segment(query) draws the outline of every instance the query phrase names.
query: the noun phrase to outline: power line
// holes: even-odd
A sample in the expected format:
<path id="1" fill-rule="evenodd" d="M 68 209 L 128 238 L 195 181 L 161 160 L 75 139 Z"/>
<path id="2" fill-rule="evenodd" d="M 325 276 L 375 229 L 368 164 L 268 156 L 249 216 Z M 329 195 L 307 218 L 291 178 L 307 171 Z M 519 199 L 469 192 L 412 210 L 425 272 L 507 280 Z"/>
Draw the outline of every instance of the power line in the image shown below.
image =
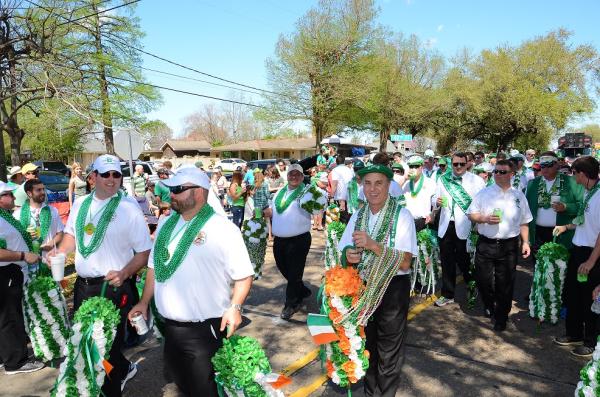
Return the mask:
<path id="1" fill-rule="evenodd" d="M 56 25 L 58 27 L 84 19 L 104 13 L 136 3 L 142 0 L 132 0 L 132 1 L 106 9 L 100 10 L 98 12 L 90 14 L 71 20 L 72 19 L 67 19 L 67 21 Z M 28 0 L 27 1 L 29 2 L 33 4 L 33 3 Z"/>

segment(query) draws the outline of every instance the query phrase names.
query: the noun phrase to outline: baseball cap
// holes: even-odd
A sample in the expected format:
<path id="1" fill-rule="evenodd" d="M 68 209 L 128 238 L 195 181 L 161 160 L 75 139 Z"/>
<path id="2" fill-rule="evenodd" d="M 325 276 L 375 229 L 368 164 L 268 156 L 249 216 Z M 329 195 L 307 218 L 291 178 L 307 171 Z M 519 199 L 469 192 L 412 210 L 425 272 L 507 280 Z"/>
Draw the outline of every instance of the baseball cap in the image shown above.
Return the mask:
<path id="1" fill-rule="evenodd" d="M 17 186 L 14 186 L 10 185 L 7 183 L 0 181 L 0 195 L 1 195 L 7 192 L 11 192 L 15 190 L 16 190 Z"/>
<path id="2" fill-rule="evenodd" d="M 289 165 L 287 170 L 288 174 L 292 172 L 293 171 L 297 171 L 303 174 L 303 169 L 301 165 L 297 163 L 295 163 Z"/>
<path id="3" fill-rule="evenodd" d="M 167 179 L 160 181 L 165 185 L 169 187 L 174 186 L 179 186 L 184 184 L 189 183 L 193 185 L 201 187 L 208 190 L 210 187 L 210 181 L 206 173 L 195 166 L 186 165 L 179 168 L 173 176 Z"/>
<path id="4" fill-rule="evenodd" d="M 353 163 L 353 167 L 356 171 L 365 167 L 365 165 L 363 161 L 359 160 L 355 160 Z"/>
<path id="5" fill-rule="evenodd" d="M 26 163 L 21 169 L 21 173 L 24 174 L 35 171 L 36 170 L 39 168 L 38 166 L 32 163 Z"/>
<path id="6" fill-rule="evenodd" d="M 395 162 L 391 167 L 393 169 L 397 169 L 404 170 L 404 169 L 401 163 L 399 163 Z"/>
<path id="7" fill-rule="evenodd" d="M 100 174 L 111 171 L 115 171 L 121 173 L 122 172 L 119 160 L 116 156 L 106 154 L 97 157 L 92 166 L 92 169 Z"/>
<path id="8" fill-rule="evenodd" d="M 421 156 L 417 155 L 412 155 L 408 160 L 408 164 L 411 165 L 423 165 L 424 161 L 424 160 Z"/>
<path id="9" fill-rule="evenodd" d="M 516 152 L 518 153 L 511 152 L 511 156 L 510 156 L 509 160 L 523 161 L 523 163 L 526 159 L 525 156 L 520 153 Z"/>
<path id="10" fill-rule="evenodd" d="M 22 170 L 20 166 L 14 166 L 9 169 L 8 178 L 9 176 L 9 178 L 20 173 L 22 174 Z"/>
<path id="11" fill-rule="evenodd" d="M 441 157 L 438 161 L 438 165 L 446 165 L 447 167 L 447 162 L 445 158 L 443 157 Z"/>

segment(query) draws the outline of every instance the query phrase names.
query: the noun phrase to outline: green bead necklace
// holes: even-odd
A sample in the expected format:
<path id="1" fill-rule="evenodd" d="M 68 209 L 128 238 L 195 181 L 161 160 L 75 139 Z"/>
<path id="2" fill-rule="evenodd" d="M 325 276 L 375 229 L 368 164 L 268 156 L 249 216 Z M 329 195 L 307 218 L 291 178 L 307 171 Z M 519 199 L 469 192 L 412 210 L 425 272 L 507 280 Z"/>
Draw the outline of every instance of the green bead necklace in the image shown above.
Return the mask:
<path id="1" fill-rule="evenodd" d="M 414 186 L 414 181 L 411 179 L 409 182 L 410 192 L 412 197 L 416 197 L 419 193 L 422 188 L 425 176 L 423 175 L 421 175 L 419 180 L 417 183 L 417 187 L 415 191 Z"/>
<path id="2" fill-rule="evenodd" d="M 177 244 L 172 256 L 169 254 L 168 247 L 170 242 L 174 240 L 170 237 L 175 227 L 179 221 L 181 215 L 176 212 L 165 222 L 157 236 L 154 249 L 154 269 L 157 282 L 166 282 L 177 270 L 186 256 L 193 241 L 197 238 L 199 233 L 202 228 L 215 212 L 211 205 L 205 204 L 189 223 L 183 235 Z"/>
<path id="3" fill-rule="evenodd" d="M 85 258 L 86 258 L 97 250 L 103 241 L 107 229 L 110 221 L 111 221 L 122 198 L 123 194 L 119 191 L 116 196 L 112 197 L 107 204 L 103 208 L 102 213 L 92 233 L 89 233 L 90 230 L 89 225 L 85 225 L 94 194 L 88 195 L 83 201 L 77 215 L 76 222 L 76 234 L 77 248 L 80 254 Z M 84 240 L 84 234 L 92 234 L 92 238 L 88 246 L 85 245 Z"/>
<path id="4" fill-rule="evenodd" d="M 51 222 L 51 213 L 50 208 L 46 205 L 40 210 L 39 219 L 39 225 L 40 229 L 38 239 L 41 242 L 45 241 L 49 231 Z M 21 208 L 20 217 L 20 222 L 23 227 L 26 228 L 30 225 L 31 215 L 31 210 L 29 200 L 26 200 Z M 37 227 L 37 221 L 36 224 Z"/>
<path id="5" fill-rule="evenodd" d="M 30 252 L 34 251 L 33 250 L 32 240 L 30 234 L 26 231 L 18 220 L 14 218 L 12 214 L 8 211 L 4 209 L 0 209 L 0 216 L 18 231 L 24 239 L 27 246 Z"/>
<path id="6" fill-rule="evenodd" d="M 294 200 L 295 201 L 304 191 L 305 184 L 301 184 L 295 189 L 292 192 L 284 202 L 283 198 L 288 189 L 287 183 L 278 193 L 275 199 L 275 208 L 278 214 L 283 213 L 291 204 Z"/>

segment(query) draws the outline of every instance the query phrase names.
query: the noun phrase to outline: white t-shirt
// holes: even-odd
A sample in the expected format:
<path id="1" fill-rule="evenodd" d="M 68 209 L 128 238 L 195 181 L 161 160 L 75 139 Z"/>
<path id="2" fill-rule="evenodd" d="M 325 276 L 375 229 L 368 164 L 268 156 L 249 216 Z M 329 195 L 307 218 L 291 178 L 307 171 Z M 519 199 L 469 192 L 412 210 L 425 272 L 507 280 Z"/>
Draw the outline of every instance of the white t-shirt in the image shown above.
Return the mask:
<path id="1" fill-rule="evenodd" d="M 143 214 L 138 204 L 134 198 L 127 196 L 123 196 L 116 210 L 113 218 L 109 224 L 102 242 L 97 250 L 85 258 L 76 249 L 75 268 L 79 277 L 90 278 L 105 276 L 111 270 L 121 270 L 128 264 L 135 254 L 146 251 L 151 249 L 152 245 L 148 228 Z M 72 208 L 64 232 L 73 236 L 77 242 L 75 223 L 83 200 L 88 197 L 87 195 L 77 199 Z M 100 200 L 94 196 L 90 208 L 91 215 L 87 215 L 85 224 L 89 223 L 91 217 L 98 214 L 91 222 L 96 227 L 101 215 L 98 211 L 111 199 Z M 93 237 L 80 230 L 80 233 L 84 233 L 84 243 L 88 245 Z"/>
<path id="2" fill-rule="evenodd" d="M 390 182 L 389 191 L 389 195 L 392 197 L 396 198 L 402 195 L 403 194 L 402 189 L 402 188 L 396 181 L 392 179 Z"/>
<path id="3" fill-rule="evenodd" d="M 337 181 L 337 187 L 334 196 L 334 200 L 347 200 L 347 186 L 354 176 L 354 172 L 346 165 L 339 165 L 331 171 L 331 181 Z"/>
<path id="4" fill-rule="evenodd" d="M 171 320 L 183 322 L 196 322 L 208 319 L 221 317 L 231 304 L 231 281 L 243 279 L 255 274 L 239 229 L 225 217 L 215 214 L 209 219 L 201 230 L 205 235 L 204 243 L 192 243 L 187 254 L 178 268 L 170 278 L 163 283 L 155 282 L 154 297 L 158 311 L 164 317 Z M 171 256 L 184 233 L 180 233 L 170 244 L 168 249 Z M 154 268 L 154 247 L 149 256 L 148 268 Z M 179 230 L 186 223 L 181 216 L 178 223 L 174 228 L 174 232 Z M 163 218 L 158 224 L 157 231 L 158 235 L 167 218 Z"/>
<path id="5" fill-rule="evenodd" d="M 21 252 L 30 252 L 24 239 L 20 233 L 11 225 L 7 221 L 0 217 L 0 239 L 6 240 L 7 250 Z M 27 274 L 27 263 L 24 261 L 16 261 L 4 262 L 0 261 L 0 267 L 10 265 L 8 264 L 14 263 L 21 266 L 24 274 Z"/>
<path id="6" fill-rule="evenodd" d="M 279 193 L 279 190 L 275 195 L 270 207 L 272 210 L 272 232 L 275 237 L 294 237 L 310 231 L 311 227 L 311 215 L 299 206 L 298 200 L 294 200 L 283 213 L 279 214 L 275 207 L 275 199 Z M 287 198 L 291 190 L 287 190 L 283 198 L 283 202 Z M 285 187 L 281 189 L 288 189 Z"/>
<path id="7" fill-rule="evenodd" d="M 42 209 L 47 206 L 50 210 L 51 214 L 51 222 L 50 226 L 49 231 L 44 241 L 41 242 L 41 245 L 49 244 L 56 235 L 64 230 L 64 226 L 61 219 L 57 209 L 53 207 L 46 204 L 42 204 L 42 208 L 38 209 L 30 207 L 30 221 L 29 225 L 36 227 L 40 227 L 39 220 L 39 215 Z M 14 213 L 14 217 L 19 221 L 22 207 L 18 207 Z M 48 252 L 44 251 L 42 254 L 43 258 L 46 258 Z"/>
<path id="8" fill-rule="evenodd" d="M 415 256 L 418 254 L 418 250 L 416 236 L 416 231 L 413 218 L 408 210 L 404 208 L 400 210 L 397 220 L 395 240 L 394 243 L 394 248 L 399 251 L 408 252 Z M 341 251 L 347 246 L 353 245 L 352 234 L 355 230 L 355 226 L 358 215 L 356 211 L 351 217 L 341 238 L 337 247 Z M 382 212 L 380 211 L 376 214 L 372 214 L 369 218 L 368 228 L 371 232 Z M 398 271 L 398 275 L 410 274 L 410 270 L 405 271 Z M 389 246 L 390 242 L 388 241 L 385 243 Z"/>
<path id="9" fill-rule="evenodd" d="M 430 215 L 432 207 L 431 200 L 435 193 L 436 185 L 435 180 L 429 178 L 424 175 L 420 175 L 424 182 L 418 194 L 414 198 L 411 194 L 410 187 L 410 181 L 406 181 L 403 186 L 402 189 L 406 202 L 406 207 L 411 213 L 414 218 L 424 218 Z M 415 190 L 418 185 L 420 181 L 416 181 L 415 184 Z"/>
<path id="10" fill-rule="evenodd" d="M 251 197 L 247 197 L 244 207 L 244 219 L 248 220 L 253 218 L 255 214 L 254 213 L 255 207 L 254 203 L 254 199 Z"/>
<path id="11" fill-rule="evenodd" d="M 213 190 L 214 189 L 209 189 L 208 197 L 207 199 L 207 203 L 214 209 L 217 214 L 221 215 L 226 216 L 225 210 L 224 209 L 221 203 L 221 201 Z"/>
<path id="12" fill-rule="evenodd" d="M 497 224 L 477 223 L 477 229 L 480 234 L 491 239 L 504 239 L 516 237 L 520 234 L 520 229 L 521 225 L 529 224 L 533 218 L 525 196 L 521 191 L 511 187 L 504 192 L 498 185 L 494 184 L 481 190 L 473 199 L 467 211 L 468 214 L 476 213 L 486 215 L 491 215 L 496 208 L 502 209 L 501 222 Z"/>
<path id="13" fill-rule="evenodd" d="M 600 192 L 597 191 L 589 201 L 584 213 L 584 224 L 576 227 L 572 243 L 577 246 L 594 247 L 599 234 L 600 234 Z M 587 191 L 584 196 L 584 201 L 588 193 Z"/>
<path id="14" fill-rule="evenodd" d="M 555 210 L 551 207 L 547 209 L 540 207 L 538 207 L 536 219 L 536 225 L 544 227 L 552 227 L 556 226 L 556 222 L 557 214 Z M 546 191 L 549 192 L 556 179 L 549 181 L 542 177 L 539 183 L 544 183 L 545 181 L 546 187 Z"/>

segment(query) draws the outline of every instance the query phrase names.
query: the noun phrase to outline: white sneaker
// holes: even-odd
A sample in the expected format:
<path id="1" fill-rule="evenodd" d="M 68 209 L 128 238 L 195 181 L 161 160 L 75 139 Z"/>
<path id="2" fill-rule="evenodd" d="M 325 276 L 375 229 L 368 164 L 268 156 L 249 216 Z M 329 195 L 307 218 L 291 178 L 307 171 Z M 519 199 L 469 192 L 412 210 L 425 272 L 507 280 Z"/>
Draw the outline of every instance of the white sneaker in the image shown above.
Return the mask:
<path id="1" fill-rule="evenodd" d="M 46 366 L 41 362 L 35 361 L 31 361 L 26 363 L 21 367 L 15 370 L 11 370 L 11 371 L 5 369 L 5 374 L 8 375 L 12 375 L 17 374 L 34 372 L 40 370 Z"/>
<path id="2" fill-rule="evenodd" d="M 137 373 L 137 364 L 132 362 L 130 362 L 128 372 L 125 378 L 122 380 L 121 385 L 121 391 L 123 391 L 128 380 L 132 379 Z"/>
<path id="3" fill-rule="evenodd" d="M 443 297 L 445 296 L 442 296 L 435 301 L 435 305 L 439 307 L 445 306 L 445 305 L 454 303 L 454 299 Z"/>

